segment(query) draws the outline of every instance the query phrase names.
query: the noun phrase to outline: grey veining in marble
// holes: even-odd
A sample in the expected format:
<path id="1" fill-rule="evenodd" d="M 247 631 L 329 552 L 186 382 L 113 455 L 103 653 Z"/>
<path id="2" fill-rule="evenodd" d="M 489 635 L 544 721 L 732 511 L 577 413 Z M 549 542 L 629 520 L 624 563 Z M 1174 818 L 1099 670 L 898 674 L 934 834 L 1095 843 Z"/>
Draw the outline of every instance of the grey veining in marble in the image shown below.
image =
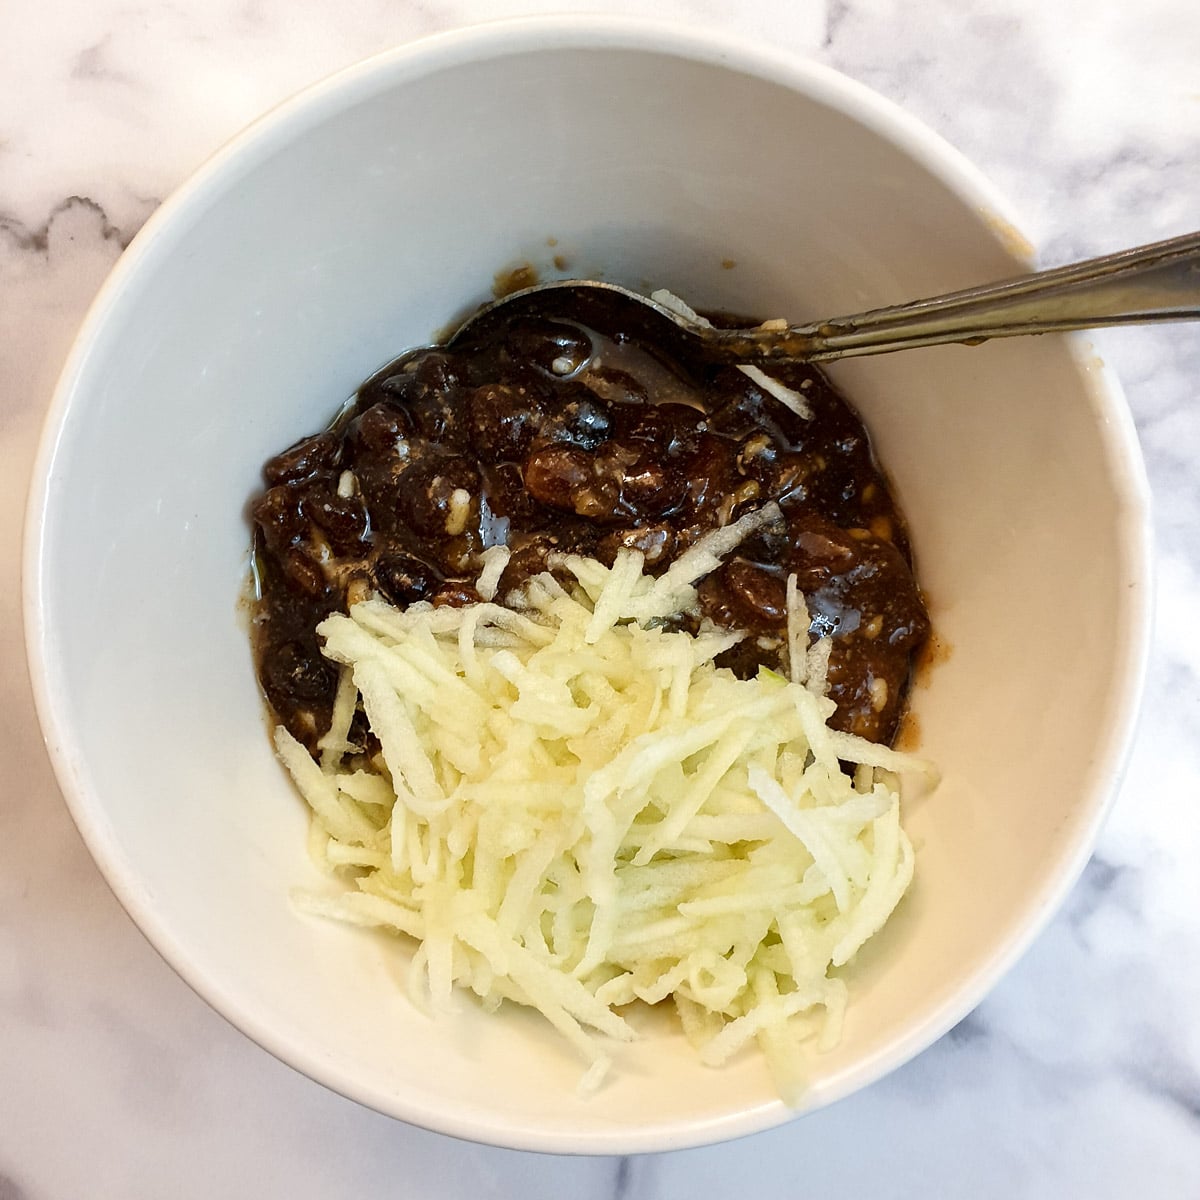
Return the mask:
<path id="1" fill-rule="evenodd" d="M 727 1146 L 637 1159 L 572 1161 L 469 1146 L 393 1122 L 332 1095 L 278 1063 L 214 1015 L 158 959 L 112 899 L 72 827 L 41 747 L 22 656 L 18 581 L 20 514 L 39 425 L 72 336 L 108 270 L 153 209 L 201 160 L 258 113 L 312 80 L 404 39 L 485 17 L 566 8 L 646 13 L 634 0 L 552 5 L 511 0 L 345 0 L 334 6 L 311 0 L 8 0 L 0 49 L 0 599 L 0 749 L 8 769 L 0 795 L 0 1200 L 130 1200 L 224 1196 L 562 1197 L 662 1200 L 731 1195 L 1024 1198 L 1200 1195 L 1200 541 L 1200 327 L 1096 333 L 1093 343 L 1122 379 L 1143 442 L 1154 496 L 1159 592 L 1144 717 L 1125 784 L 1092 861 L 1058 917 L 983 1005 L 929 1051 L 866 1092 L 787 1127 Z M 654 14 L 718 28 L 823 60 L 901 103 L 963 150 L 1011 198 L 1047 264 L 1200 228 L 1200 9 L 1193 0 L 824 0 L 662 0 Z"/>

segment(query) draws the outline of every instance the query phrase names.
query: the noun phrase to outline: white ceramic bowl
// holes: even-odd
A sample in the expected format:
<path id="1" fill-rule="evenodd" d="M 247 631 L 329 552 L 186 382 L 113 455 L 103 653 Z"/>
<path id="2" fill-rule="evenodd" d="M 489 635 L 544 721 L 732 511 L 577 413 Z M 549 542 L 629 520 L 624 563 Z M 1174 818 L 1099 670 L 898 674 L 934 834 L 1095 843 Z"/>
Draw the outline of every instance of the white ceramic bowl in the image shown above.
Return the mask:
<path id="1" fill-rule="evenodd" d="M 695 305 L 802 319 L 862 309 L 1005 276 L 1025 266 L 1001 201 L 959 155 L 886 101 L 819 66 L 663 26 L 586 17 L 492 24 L 403 47 L 325 81 L 264 118 L 215 157 L 155 215 L 122 258 L 88 316 L 53 402 L 29 506 L 26 613 L 30 662 L 44 733 L 72 813 L 113 890 L 159 951 L 216 1009 L 281 1059 L 360 1102 L 431 1129 L 509 1146 L 571 1152 L 627 1152 L 687 1146 L 759 1130 L 789 1118 L 755 1053 L 718 1072 L 697 1066 L 681 1037 L 666 1031 L 630 1048 L 613 1083 L 588 1101 L 573 1092 L 580 1066 L 554 1033 L 519 1012 L 431 1024 L 404 999 L 399 943 L 296 915 L 288 892 L 316 879 L 305 853 L 305 814 L 272 755 L 238 602 L 249 535 L 245 509 L 266 456 L 323 423 L 365 375 L 487 294 L 493 273 L 509 263 L 566 255 L 571 273 L 668 286 Z M 1146 645 L 1148 591 L 1146 492 L 1131 422 L 1115 386 L 1083 342 L 1049 337 L 856 361 L 831 372 L 864 413 L 906 511 L 938 633 L 950 651 L 914 700 L 924 750 L 945 769 L 942 788 L 906 816 L 918 850 L 918 880 L 894 922 L 849 971 L 852 1003 L 843 1044 L 814 1062 L 810 1108 L 849 1094 L 913 1056 L 970 1011 L 1050 916 L 1086 861 L 1129 744 Z"/>

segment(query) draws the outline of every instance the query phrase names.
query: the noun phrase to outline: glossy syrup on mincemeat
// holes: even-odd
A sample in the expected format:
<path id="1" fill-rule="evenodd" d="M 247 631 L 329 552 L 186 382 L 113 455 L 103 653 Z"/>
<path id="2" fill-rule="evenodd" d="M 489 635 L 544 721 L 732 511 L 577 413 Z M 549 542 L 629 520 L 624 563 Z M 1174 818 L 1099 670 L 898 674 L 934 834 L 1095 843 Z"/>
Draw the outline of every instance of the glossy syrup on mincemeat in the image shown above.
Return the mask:
<path id="1" fill-rule="evenodd" d="M 828 693 L 838 706 L 830 724 L 882 743 L 893 740 L 904 705 L 912 659 L 929 632 L 927 615 L 913 574 L 906 530 L 857 414 L 814 366 L 774 366 L 769 373 L 803 397 L 812 416 L 802 418 L 735 367 L 707 364 L 690 343 L 618 297 L 549 294 L 501 308 L 450 345 L 410 351 L 368 380 L 333 427 L 302 440 L 265 463 L 265 492 L 252 504 L 259 592 L 253 624 L 259 678 L 276 717 L 311 751 L 329 724 L 338 671 L 322 656 L 316 626 L 329 614 L 375 592 L 402 608 L 420 600 L 457 606 L 475 601 L 481 551 L 500 543 L 513 550 L 496 599 L 545 569 L 554 552 L 582 554 L 610 564 L 621 546 L 642 550 L 648 573 L 658 574 L 701 536 L 774 499 L 785 520 L 752 536 L 698 585 L 700 611 L 684 619 L 746 630 L 747 636 L 717 661 L 745 678 L 763 665 L 786 673 L 786 578 L 794 572 L 810 613 L 812 637 L 832 635 Z"/>

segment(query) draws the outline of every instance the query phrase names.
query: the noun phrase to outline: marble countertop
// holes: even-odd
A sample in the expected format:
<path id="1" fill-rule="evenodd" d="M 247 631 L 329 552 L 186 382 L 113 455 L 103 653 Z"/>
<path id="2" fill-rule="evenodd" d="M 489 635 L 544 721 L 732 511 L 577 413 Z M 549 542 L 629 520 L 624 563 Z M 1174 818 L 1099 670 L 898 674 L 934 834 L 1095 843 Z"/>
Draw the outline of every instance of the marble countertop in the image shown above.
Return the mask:
<path id="1" fill-rule="evenodd" d="M 7 0 L 0 59 L 0 638 L 0 754 L 9 766 L 0 796 L 0 1200 L 127 1200 L 224 1196 L 627 1197 L 855 1195 L 1024 1198 L 1200 1195 L 1200 485 L 1200 326 L 1102 333 L 1093 340 L 1123 381 L 1142 438 L 1156 507 L 1159 595 L 1144 717 L 1124 786 L 1090 865 L 1058 917 L 977 1012 L 923 1055 L 862 1094 L 778 1130 L 726 1146 L 632 1159 L 558 1159 L 472 1146 L 399 1124 L 336 1096 L 277 1062 L 208 1009 L 151 950 L 108 891 L 73 828 L 40 743 L 22 653 L 18 566 L 22 507 L 38 429 L 70 340 L 105 274 L 148 214 L 203 158 L 263 109 L 324 74 L 403 40 L 484 17 L 569 8 L 647 12 L 636 0 L 551 5 L 524 0 L 157 0 Z M 763 39 L 834 66 L 902 103 L 967 153 L 1013 199 L 1047 264 L 1200 228 L 1200 7 L 1192 0 L 826 0 L 661 0 L 654 13 Z"/>

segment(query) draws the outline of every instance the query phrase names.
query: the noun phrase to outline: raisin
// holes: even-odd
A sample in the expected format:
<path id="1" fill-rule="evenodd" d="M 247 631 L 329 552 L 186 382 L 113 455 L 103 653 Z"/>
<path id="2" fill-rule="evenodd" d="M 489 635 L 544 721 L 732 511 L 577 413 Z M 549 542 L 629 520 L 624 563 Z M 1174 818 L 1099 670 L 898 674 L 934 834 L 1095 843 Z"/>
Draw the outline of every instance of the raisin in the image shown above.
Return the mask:
<path id="1" fill-rule="evenodd" d="M 374 565 L 374 575 L 376 586 L 392 602 L 402 607 L 429 597 L 441 583 L 441 575 L 436 569 L 414 556 L 401 553 L 391 553 L 381 557 Z"/>
<path id="2" fill-rule="evenodd" d="M 523 472 L 526 490 L 539 502 L 557 508 L 574 509 L 575 496 L 587 486 L 592 477 L 592 458 L 586 451 L 569 445 L 551 445 L 536 450 L 526 460 Z"/>
<path id="3" fill-rule="evenodd" d="M 265 481 L 272 487 L 299 482 L 309 478 L 318 471 L 334 468 L 338 459 L 340 440 L 334 433 L 327 431 L 300 440 L 284 451 L 267 460 L 263 470 Z"/>
<path id="4" fill-rule="evenodd" d="M 482 462 L 495 463 L 520 460 L 525 456 L 544 417 L 543 402 L 530 385 L 491 383 L 478 387 L 471 392 L 468 401 L 469 439 L 474 450 Z"/>

